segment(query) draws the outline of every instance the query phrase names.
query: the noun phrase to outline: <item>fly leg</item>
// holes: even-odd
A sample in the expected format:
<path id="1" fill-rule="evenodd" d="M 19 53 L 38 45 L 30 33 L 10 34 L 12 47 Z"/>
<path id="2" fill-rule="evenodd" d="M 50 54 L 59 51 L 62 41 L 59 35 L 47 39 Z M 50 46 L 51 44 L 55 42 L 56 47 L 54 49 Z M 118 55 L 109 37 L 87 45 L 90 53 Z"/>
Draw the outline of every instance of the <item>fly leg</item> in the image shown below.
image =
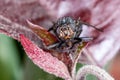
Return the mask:
<path id="1" fill-rule="evenodd" d="M 59 48 L 63 45 L 62 44 L 66 43 L 64 41 L 60 41 L 58 42 L 48 46 L 47 49 L 51 49 L 56 47 Z"/>
<path id="2" fill-rule="evenodd" d="M 73 43 L 71 48 L 69 49 L 72 49 L 73 48 L 75 44 L 82 42 L 88 42 L 94 39 L 90 37 L 80 37 L 78 38 L 74 38 L 74 40 L 78 40 Z"/>

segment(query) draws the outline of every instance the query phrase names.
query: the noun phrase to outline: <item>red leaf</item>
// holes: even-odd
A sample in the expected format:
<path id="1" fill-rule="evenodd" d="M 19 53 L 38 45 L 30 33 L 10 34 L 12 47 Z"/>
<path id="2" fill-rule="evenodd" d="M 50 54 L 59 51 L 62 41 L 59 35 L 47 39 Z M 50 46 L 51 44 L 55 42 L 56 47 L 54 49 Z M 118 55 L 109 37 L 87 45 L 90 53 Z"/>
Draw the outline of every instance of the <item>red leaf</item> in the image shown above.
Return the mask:
<path id="1" fill-rule="evenodd" d="M 67 68 L 64 63 L 59 60 L 55 57 L 53 57 L 50 53 L 46 52 L 45 52 L 36 45 L 29 40 L 23 35 L 21 33 L 20 38 L 21 44 L 23 45 L 24 49 L 31 60 L 38 66 L 44 70 L 50 73 L 63 78 L 67 80 L 72 78 L 70 76 L 70 75 Z"/>
<path id="2" fill-rule="evenodd" d="M 43 44 L 44 42 L 46 46 L 50 45 L 56 42 L 57 42 L 57 38 L 52 34 L 46 30 L 42 27 L 34 24 L 28 21 L 27 21 L 29 25 L 29 26 L 33 32 L 37 34 L 39 38 L 43 41 Z"/>

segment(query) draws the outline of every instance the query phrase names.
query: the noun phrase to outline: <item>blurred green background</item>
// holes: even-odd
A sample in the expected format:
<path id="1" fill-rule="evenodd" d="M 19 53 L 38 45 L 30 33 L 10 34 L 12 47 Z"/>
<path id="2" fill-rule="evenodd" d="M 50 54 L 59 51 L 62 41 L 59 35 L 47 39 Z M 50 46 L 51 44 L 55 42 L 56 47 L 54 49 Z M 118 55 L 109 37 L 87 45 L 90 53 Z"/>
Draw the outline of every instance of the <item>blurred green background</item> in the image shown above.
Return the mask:
<path id="1" fill-rule="evenodd" d="M 0 80 L 63 80 L 63 79 L 56 77 L 53 75 L 49 74 L 45 72 L 41 69 L 32 63 L 32 62 L 26 55 L 22 47 L 18 41 L 14 40 L 11 38 L 2 34 L 0 34 Z"/>
<path id="2" fill-rule="evenodd" d="M 18 41 L 14 40 L 13 39 L 2 34 L 0 34 L 0 80 L 63 80 L 63 79 L 56 77 L 55 76 L 45 72 L 41 69 L 32 63 L 32 62 L 26 55 L 22 47 Z M 93 76 L 89 75 L 87 78 L 87 80 L 95 80 L 97 79 Z M 78 63 L 77 68 L 81 67 L 80 63 L 79 65 Z"/>

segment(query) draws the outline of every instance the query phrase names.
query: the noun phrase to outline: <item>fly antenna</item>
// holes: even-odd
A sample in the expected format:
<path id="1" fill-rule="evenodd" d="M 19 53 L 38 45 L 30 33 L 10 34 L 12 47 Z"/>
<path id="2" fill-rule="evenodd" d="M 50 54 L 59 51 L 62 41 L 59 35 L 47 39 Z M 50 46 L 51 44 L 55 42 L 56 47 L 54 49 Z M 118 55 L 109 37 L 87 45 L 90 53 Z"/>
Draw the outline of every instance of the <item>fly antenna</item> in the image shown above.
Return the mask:
<path id="1" fill-rule="evenodd" d="M 100 29 L 95 27 L 95 26 L 89 24 L 85 22 L 81 22 L 80 20 L 81 23 L 89 26 L 92 27 L 97 30 L 101 32 L 102 32 L 104 31 Z"/>

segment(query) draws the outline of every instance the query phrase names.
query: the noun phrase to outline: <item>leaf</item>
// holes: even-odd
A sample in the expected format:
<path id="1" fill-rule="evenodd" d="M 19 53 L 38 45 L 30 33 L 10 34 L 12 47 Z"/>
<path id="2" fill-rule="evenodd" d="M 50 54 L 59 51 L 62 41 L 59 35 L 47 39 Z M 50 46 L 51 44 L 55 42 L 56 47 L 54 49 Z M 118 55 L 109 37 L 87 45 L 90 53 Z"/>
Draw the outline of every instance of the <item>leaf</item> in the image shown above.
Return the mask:
<path id="1" fill-rule="evenodd" d="M 33 43 L 23 35 L 21 33 L 20 37 L 20 41 L 23 46 L 23 47 L 26 52 L 28 56 L 33 62 L 34 63 L 41 68 L 46 71 L 50 73 L 63 78 L 67 80 L 71 80 L 71 78 L 67 68 L 63 62 L 59 60 L 55 57 L 53 57 L 50 53 L 46 52 L 41 49 L 36 45 Z"/>
<path id="2" fill-rule="evenodd" d="M 46 30 L 42 27 L 34 24 L 28 21 L 27 21 L 29 26 L 33 32 L 37 34 L 37 35 L 43 42 L 46 46 L 48 46 L 58 41 L 56 37 L 52 34 Z"/>
<path id="3" fill-rule="evenodd" d="M 76 71 L 76 66 L 81 55 L 83 48 L 85 48 L 87 46 L 88 42 L 82 42 L 81 45 L 80 44 L 76 50 L 76 52 L 72 54 L 73 58 L 73 63 L 71 68 L 72 72 L 71 70 L 72 78 L 75 79 Z"/>
<path id="4" fill-rule="evenodd" d="M 20 39 L 19 38 L 19 34 L 23 34 L 28 38 L 35 43 L 40 47 L 45 47 L 41 44 L 43 44 L 39 38 L 28 28 L 25 26 L 23 26 L 17 23 L 12 22 L 11 20 L 1 15 L 0 16 L 0 33 L 6 34 L 6 35 L 11 37 L 19 41 Z"/>
<path id="5" fill-rule="evenodd" d="M 85 78 L 87 74 L 91 74 L 96 76 L 99 80 L 114 80 L 114 78 L 110 76 L 107 72 L 102 69 L 101 68 L 94 65 L 86 65 L 84 66 L 78 70 L 78 72 L 76 76 L 76 80 L 84 80 L 84 78 Z"/>

